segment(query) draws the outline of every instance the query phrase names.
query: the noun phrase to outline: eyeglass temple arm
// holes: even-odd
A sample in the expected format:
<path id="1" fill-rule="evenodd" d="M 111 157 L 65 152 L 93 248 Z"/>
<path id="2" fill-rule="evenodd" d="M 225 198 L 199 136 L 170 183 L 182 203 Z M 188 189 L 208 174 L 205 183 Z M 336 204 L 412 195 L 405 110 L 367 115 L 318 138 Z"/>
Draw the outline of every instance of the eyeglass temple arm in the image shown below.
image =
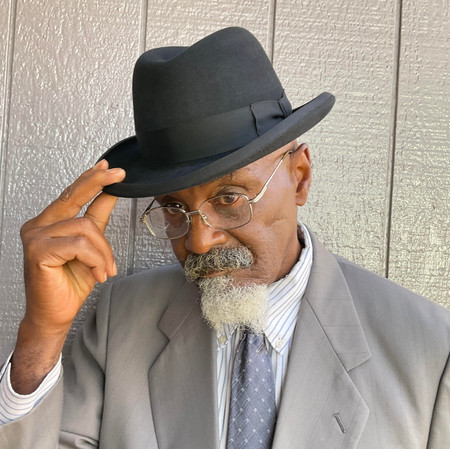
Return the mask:
<path id="1" fill-rule="evenodd" d="M 296 150 L 290 150 L 284 154 L 268 179 L 257 196 L 252 199 L 248 200 L 249 204 L 252 204 L 258 202 L 262 197 L 267 189 L 268 186 L 271 180 L 280 166 L 287 156 L 288 155 L 294 152 Z"/>
<path id="2" fill-rule="evenodd" d="M 146 214 L 152 207 L 156 200 L 156 199 L 155 197 L 143 213 L 140 218 L 140 221 L 143 221 Z"/>

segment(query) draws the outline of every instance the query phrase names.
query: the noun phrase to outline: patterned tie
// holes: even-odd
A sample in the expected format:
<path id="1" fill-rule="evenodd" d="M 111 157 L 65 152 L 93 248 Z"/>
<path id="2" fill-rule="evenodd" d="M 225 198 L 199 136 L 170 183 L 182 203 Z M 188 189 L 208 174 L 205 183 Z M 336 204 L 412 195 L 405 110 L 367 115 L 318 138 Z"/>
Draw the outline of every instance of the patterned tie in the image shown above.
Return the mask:
<path id="1" fill-rule="evenodd" d="M 265 346 L 263 334 L 256 335 L 245 329 L 238 345 L 233 368 L 230 409 L 227 443 L 227 449 L 271 449 L 276 420 L 276 414 L 275 391 L 271 360 Z"/>

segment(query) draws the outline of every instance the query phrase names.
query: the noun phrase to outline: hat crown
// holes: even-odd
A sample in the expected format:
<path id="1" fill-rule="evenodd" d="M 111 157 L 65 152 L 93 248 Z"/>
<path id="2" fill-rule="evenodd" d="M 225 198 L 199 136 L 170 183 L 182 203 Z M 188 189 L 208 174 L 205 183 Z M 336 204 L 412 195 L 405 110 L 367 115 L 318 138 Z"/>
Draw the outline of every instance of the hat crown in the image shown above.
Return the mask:
<path id="1" fill-rule="evenodd" d="M 285 95 L 280 82 L 263 48 L 251 33 L 241 28 L 233 27 L 218 31 L 189 47 L 165 47 L 147 51 L 137 60 L 133 78 L 133 98 L 136 135 L 123 140 L 109 149 L 102 157 L 108 160 L 110 167 L 123 167 L 127 174 L 124 182 L 105 187 L 106 192 L 118 196 L 141 197 L 177 191 L 210 181 L 245 166 L 287 144 L 317 124 L 333 108 L 334 96 L 325 92 L 294 110 Z"/>
<path id="2" fill-rule="evenodd" d="M 169 128 L 247 106 L 265 100 L 279 100 L 283 93 L 283 89 L 263 48 L 253 35 L 245 29 L 234 27 L 221 30 L 203 39 L 190 47 L 167 47 L 150 50 L 142 54 L 136 63 L 133 80 L 133 97 L 136 134 L 141 147 L 145 148 L 146 135 L 152 131 Z"/>

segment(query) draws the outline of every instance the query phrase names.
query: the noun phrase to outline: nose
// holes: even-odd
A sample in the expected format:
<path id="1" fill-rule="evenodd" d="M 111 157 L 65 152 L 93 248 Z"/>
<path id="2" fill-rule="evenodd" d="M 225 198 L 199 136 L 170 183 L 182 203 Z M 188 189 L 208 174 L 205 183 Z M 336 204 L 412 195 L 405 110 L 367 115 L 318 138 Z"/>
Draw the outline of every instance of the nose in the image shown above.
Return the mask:
<path id="1" fill-rule="evenodd" d="M 198 214 L 191 217 L 191 222 L 189 230 L 185 240 L 185 247 L 187 251 L 197 254 L 203 254 L 208 252 L 212 247 L 217 246 L 224 245 L 228 239 L 226 232 L 211 227 L 205 223 L 201 216 Z"/>

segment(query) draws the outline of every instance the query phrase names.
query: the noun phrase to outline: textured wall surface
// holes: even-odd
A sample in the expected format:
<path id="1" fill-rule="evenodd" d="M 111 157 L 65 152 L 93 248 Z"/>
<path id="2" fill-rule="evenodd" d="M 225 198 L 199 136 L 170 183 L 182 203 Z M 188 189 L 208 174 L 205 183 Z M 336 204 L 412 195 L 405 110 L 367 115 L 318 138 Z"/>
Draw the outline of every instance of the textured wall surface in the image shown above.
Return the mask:
<path id="1" fill-rule="evenodd" d="M 392 206 L 392 226 L 389 263 L 389 278 L 423 295 L 440 300 L 443 305 L 450 307 L 450 152 L 450 5 L 449 1 L 433 0 L 428 2 L 425 10 L 416 2 L 404 2 L 402 17 L 398 103 L 398 113 L 396 123 L 396 146 L 394 170 Z"/>
<path id="2" fill-rule="evenodd" d="M 314 167 L 312 190 L 307 206 L 299 214 L 319 234 L 328 248 L 380 274 L 384 274 L 386 262 L 386 238 L 385 225 L 388 213 L 386 206 L 387 188 L 389 181 L 390 132 L 392 83 L 395 78 L 394 64 L 395 36 L 395 11 L 393 2 L 378 0 L 330 2 L 326 0 L 319 0 L 308 8 L 308 13 L 301 21 L 294 23 L 289 19 L 299 12 L 295 1 L 277 1 L 274 62 L 293 97 L 291 101 L 299 106 L 324 89 L 336 94 L 336 104 L 326 121 L 301 138 L 310 144 Z"/>
<path id="3" fill-rule="evenodd" d="M 1 79 L 0 88 L 0 135 L 3 142 L 3 136 L 4 122 L 6 117 L 5 110 L 7 103 L 6 98 L 5 100 L 7 89 L 7 83 L 9 79 L 8 72 L 9 54 L 8 50 L 9 36 L 9 28 L 8 24 L 9 18 L 10 6 L 8 2 L 2 2 L 0 5 L 0 81 Z M 0 161 L 1 159 L 3 153 L 0 153 Z M 1 150 L 3 149 L 3 144 Z"/>
<path id="4" fill-rule="evenodd" d="M 328 248 L 450 308 L 449 169 L 449 66 L 450 29 L 448 0 L 417 3 L 397 0 L 233 0 L 229 1 L 211 0 L 83 0 L 4 0 L 0 2 L 0 130 L 2 137 L 0 159 L 1 250 L 0 257 L 0 360 L 13 348 L 15 331 L 24 308 L 19 230 L 22 223 L 36 214 L 110 146 L 133 133 L 131 78 L 134 60 L 146 48 L 167 45 L 187 45 L 220 28 L 233 25 L 245 26 L 259 38 L 276 68 L 294 108 L 326 89 L 337 96 L 336 106 L 324 122 L 301 138 L 310 144 L 314 168 L 314 178 L 309 204 L 299 212 Z M 137 220 L 149 201 L 120 199 L 107 231 L 122 275 L 174 260 L 169 245 L 150 239 Z M 100 288 L 95 289 L 74 327 L 78 327 L 87 312 L 94 307 Z"/>

